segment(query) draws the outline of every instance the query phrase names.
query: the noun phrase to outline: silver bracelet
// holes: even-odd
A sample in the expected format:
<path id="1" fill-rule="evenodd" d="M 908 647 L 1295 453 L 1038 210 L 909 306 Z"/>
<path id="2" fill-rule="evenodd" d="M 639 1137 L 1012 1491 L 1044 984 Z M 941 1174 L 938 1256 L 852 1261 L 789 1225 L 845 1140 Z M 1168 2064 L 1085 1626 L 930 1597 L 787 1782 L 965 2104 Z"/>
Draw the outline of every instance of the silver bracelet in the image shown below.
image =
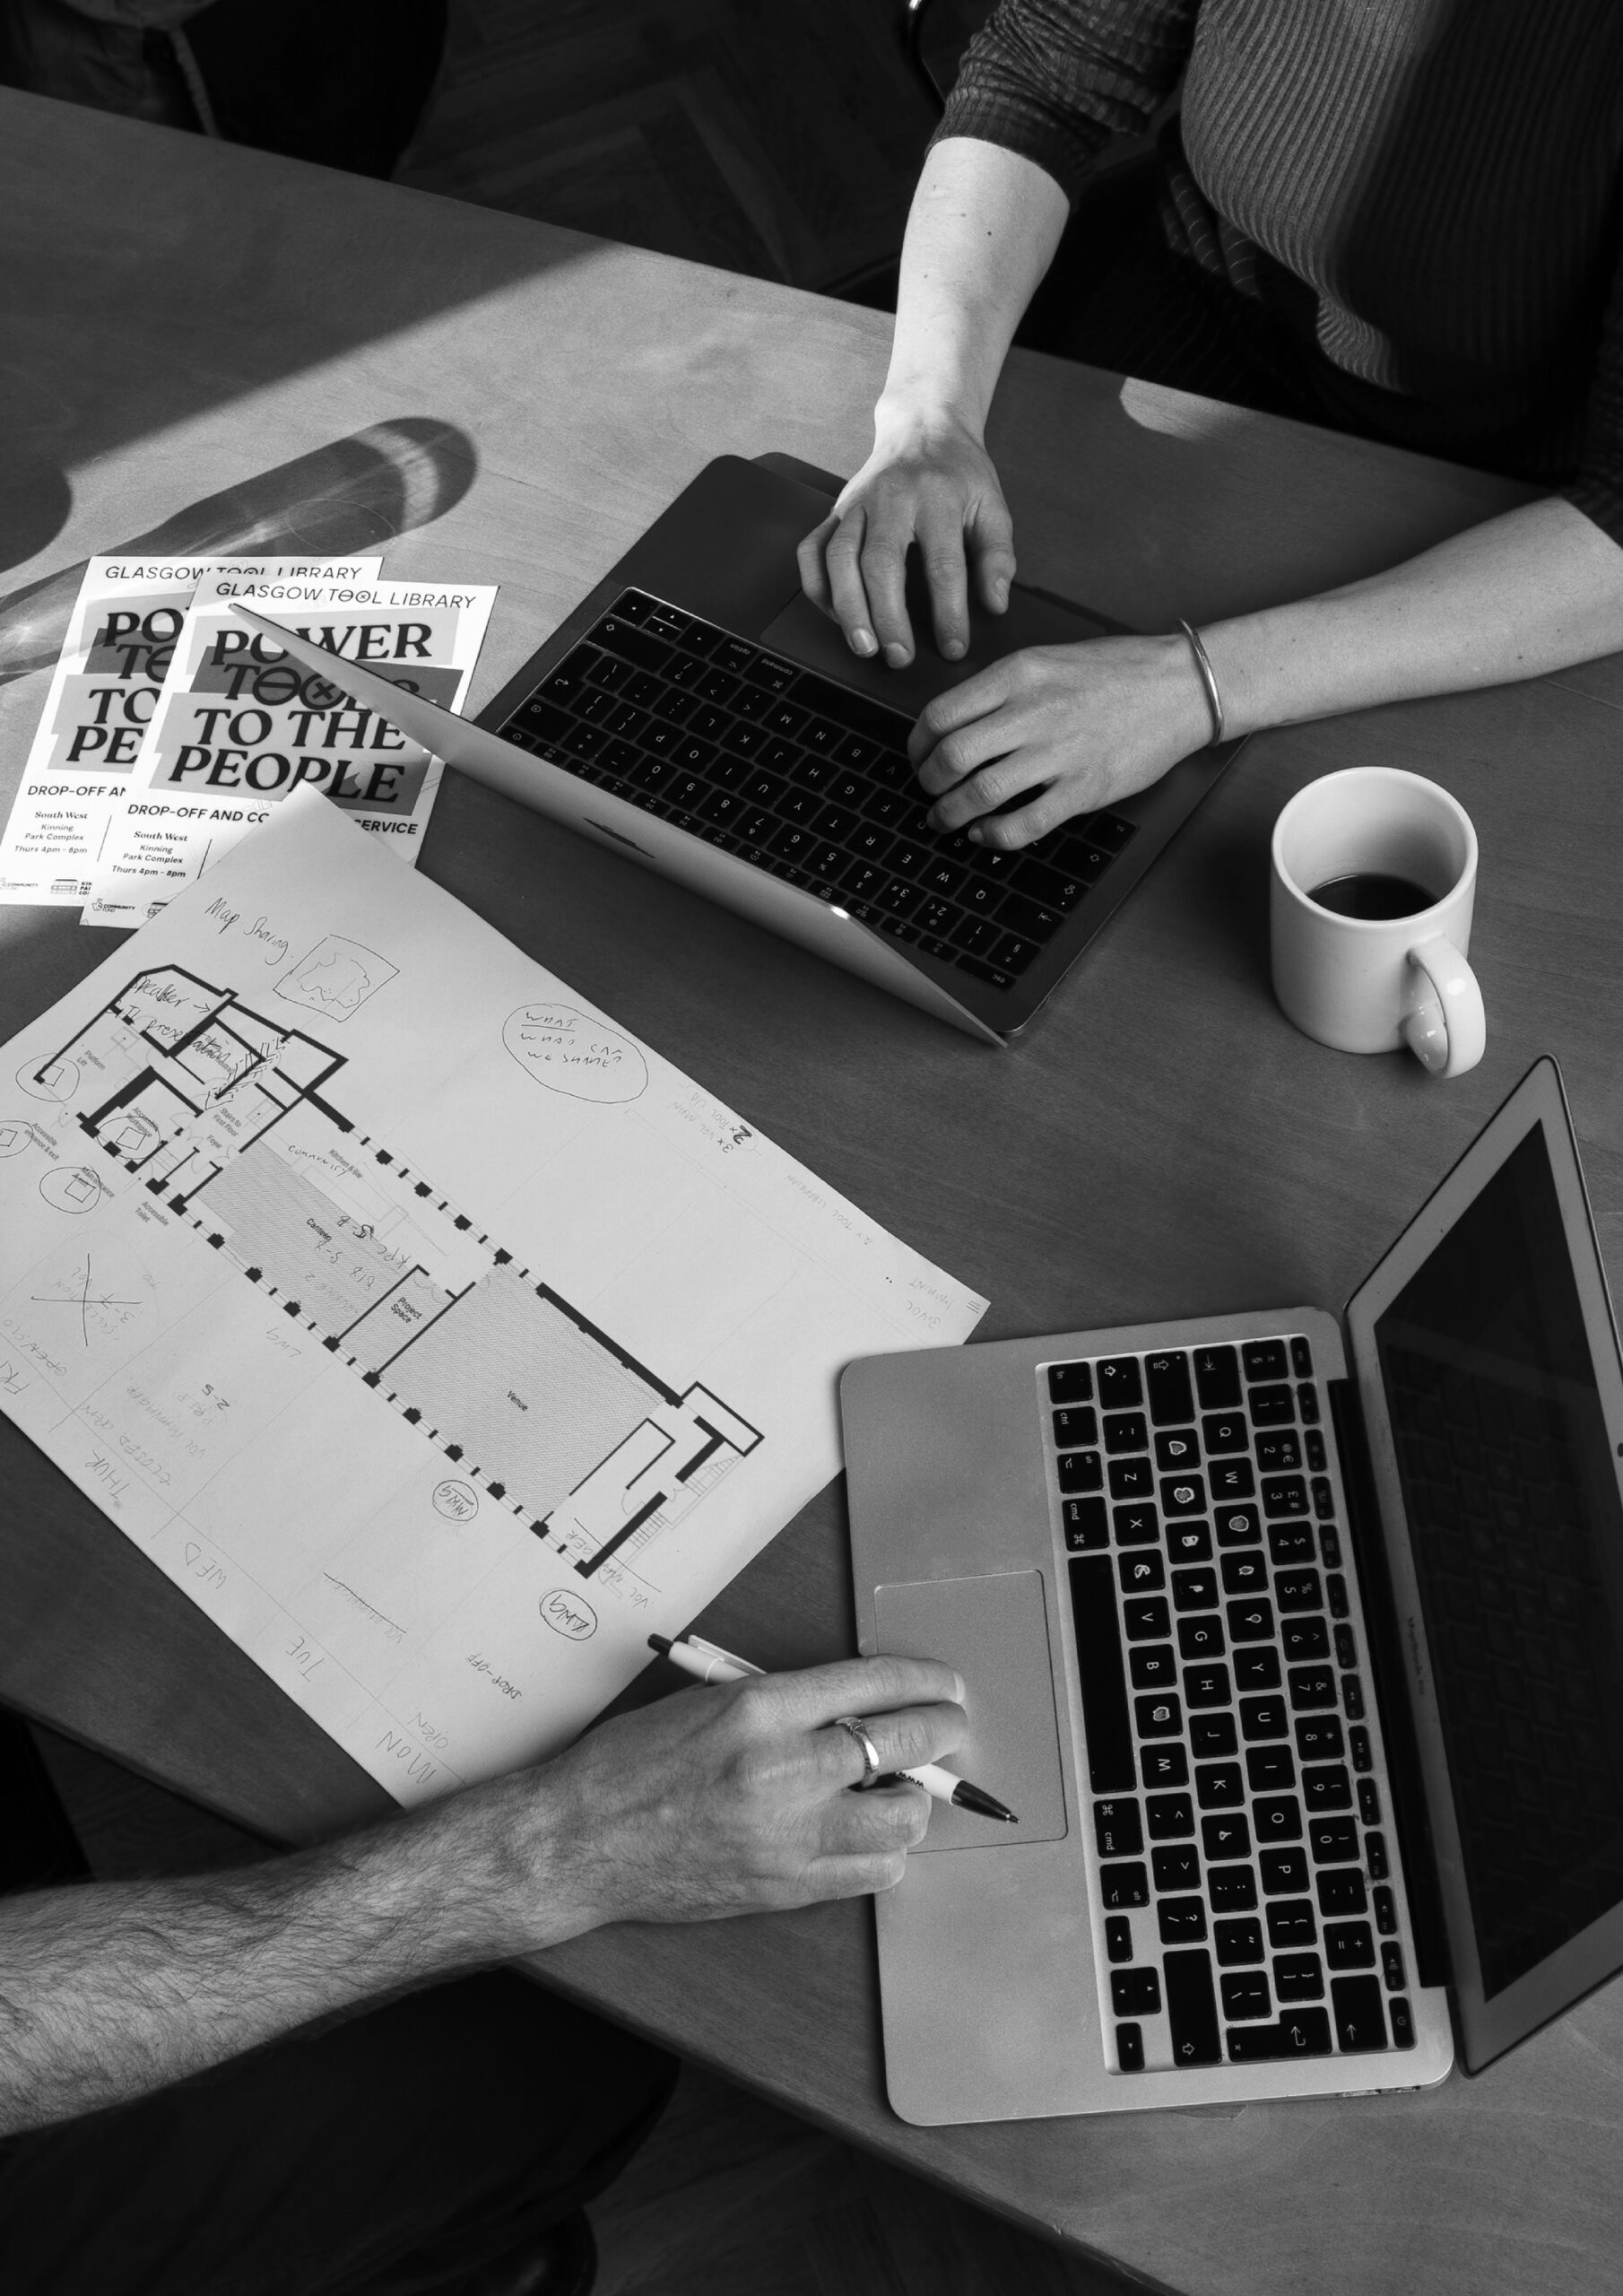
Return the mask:
<path id="1" fill-rule="evenodd" d="M 1204 691 L 1212 724 L 1212 732 L 1209 746 L 1217 746 L 1223 741 L 1225 720 L 1221 696 L 1211 664 L 1200 635 L 1188 622 L 1180 621 L 1177 626 L 1189 643 Z"/>

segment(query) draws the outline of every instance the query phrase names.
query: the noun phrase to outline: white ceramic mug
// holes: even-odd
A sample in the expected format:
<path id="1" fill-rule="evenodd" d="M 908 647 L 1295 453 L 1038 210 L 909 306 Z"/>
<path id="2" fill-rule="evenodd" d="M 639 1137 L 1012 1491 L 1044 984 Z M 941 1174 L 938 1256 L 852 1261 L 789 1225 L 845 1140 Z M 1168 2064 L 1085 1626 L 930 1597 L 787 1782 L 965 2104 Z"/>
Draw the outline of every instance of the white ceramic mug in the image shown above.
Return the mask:
<path id="1" fill-rule="evenodd" d="M 1288 1017 L 1304 1032 L 1333 1048 L 1366 1054 L 1408 1045 L 1432 1074 L 1453 1077 L 1476 1065 L 1485 1049 L 1485 1014 L 1480 987 L 1466 960 L 1473 912 L 1479 846 L 1470 818 L 1450 793 L 1421 777 L 1393 768 L 1366 766 L 1325 776 L 1298 791 L 1280 813 L 1271 841 L 1271 967 L 1276 996 Z M 1315 890 L 1354 874 L 1407 879 L 1431 897 L 1411 914 L 1373 919 L 1337 913 L 1311 898 Z"/>

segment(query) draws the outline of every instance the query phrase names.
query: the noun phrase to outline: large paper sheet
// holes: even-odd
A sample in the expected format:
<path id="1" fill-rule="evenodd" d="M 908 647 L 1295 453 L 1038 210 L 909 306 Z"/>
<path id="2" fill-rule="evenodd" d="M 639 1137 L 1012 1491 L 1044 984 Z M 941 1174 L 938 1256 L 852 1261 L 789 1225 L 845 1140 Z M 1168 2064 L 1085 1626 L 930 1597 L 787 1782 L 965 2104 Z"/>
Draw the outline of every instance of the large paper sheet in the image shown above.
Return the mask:
<path id="1" fill-rule="evenodd" d="M 466 695 L 496 593 L 494 585 L 452 587 L 418 582 L 261 580 L 230 572 L 201 582 L 133 775 L 115 808 L 82 917 L 86 925 L 141 926 L 184 884 L 202 875 L 300 787 L 317 787 L 406 863 L 415 864 L 443 771 L 442 763 L 364 705 L 291 660 L 283 649 L 232 612 L 237 597 L 338 656 L 361 660 L 392 682 L 457 711 Z"/>
<path id="2" fill-rule="evenodd" d="M 855 1355 L 964 1339 L 986 1304 L 888 1233 L 715 1098 L 305 790 L 0 1055 L 0 1404 L 118 1526 L 364 1767 L 404 1803 L 518 1763 L 566 1742 L 648 1662 L 648 1632 L 677 1633 L 839 1467 L 837 1374 Z"/>
<path id="3" fill-rule="evenodd" d="M 87 896 L 109 818 L 131 779 L 188 606 L 200 585 L 220 571 L 238 581 L 300 585 L 313 578 L 350 583 L 378 574 L 382 559 L 371 555 L 348 560 L 238 559 L 231 561 L 100 556 L 89 560 L 15 803 L 0 840 L 0 902 L 74 906 Z"/>

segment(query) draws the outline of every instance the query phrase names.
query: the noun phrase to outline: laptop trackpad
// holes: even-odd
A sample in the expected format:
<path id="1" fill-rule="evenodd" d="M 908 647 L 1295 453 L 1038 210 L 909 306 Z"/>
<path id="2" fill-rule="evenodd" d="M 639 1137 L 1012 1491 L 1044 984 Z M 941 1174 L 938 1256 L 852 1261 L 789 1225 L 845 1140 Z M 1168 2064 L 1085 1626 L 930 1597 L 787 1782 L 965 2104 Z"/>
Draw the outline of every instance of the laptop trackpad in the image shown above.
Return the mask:
<path id="1" fill-rule="evenodd" d="M 1042 1573 L 1035 1570 L 886 1586 L 875 1589 L 876 1647 L 891 1655 L 933 1658 L 956 1668 L 967 1683 L 969 1735 L 945 1766 L 977 1784 L 1017 1813 L 1020 1823 L 1012 1827 L 938 1803 L 933 1805 L 928 1836 L 916 1855 L 965 1847 L 1003 1846 L 1062 1839 L 1067 1832 Z"/>

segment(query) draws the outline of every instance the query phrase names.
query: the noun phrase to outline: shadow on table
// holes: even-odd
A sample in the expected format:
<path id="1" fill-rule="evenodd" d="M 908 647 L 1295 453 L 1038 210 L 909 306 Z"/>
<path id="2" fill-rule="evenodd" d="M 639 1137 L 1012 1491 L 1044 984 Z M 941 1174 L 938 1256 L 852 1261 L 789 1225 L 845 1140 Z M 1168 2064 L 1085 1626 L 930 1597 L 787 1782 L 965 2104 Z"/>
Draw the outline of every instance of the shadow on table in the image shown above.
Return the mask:
<path id="1" fill-rule="evenodd" d="M 467 493 L 478 469 L 474 443 L 455 425 L 432 417 L 408 416 L 381 422 L 184 508 L 143 535 L 107 545 L 116 554 L 349 556 L 371 550 L 444 514 Z M 63 643 L 84 567 L 83 561 L 0 598 L 0 683 L 54 663 Z M 49 492 L 49 479 L 40 471 L 32 483 L 42 510 Z M 57 527 L 65 515 L 66 483 L 56 471 L 64 502 Z"/>

